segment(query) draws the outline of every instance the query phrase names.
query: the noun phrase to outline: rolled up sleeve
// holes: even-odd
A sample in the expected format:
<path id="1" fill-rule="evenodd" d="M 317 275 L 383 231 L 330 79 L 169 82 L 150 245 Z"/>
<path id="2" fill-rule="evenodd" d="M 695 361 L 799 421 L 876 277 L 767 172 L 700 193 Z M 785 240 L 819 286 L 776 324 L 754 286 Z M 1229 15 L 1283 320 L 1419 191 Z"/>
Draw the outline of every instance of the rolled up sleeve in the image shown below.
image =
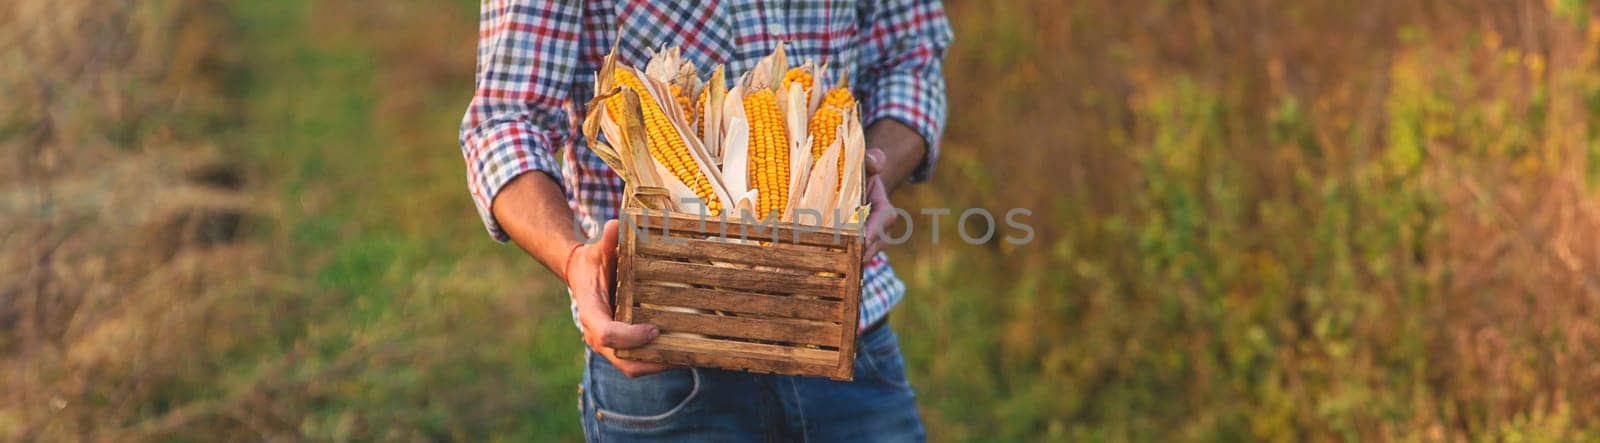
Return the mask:
<path id="1" fill-rule="evenodd" d="M 492 205 L 496 195 L 512 179 L 531 171 L 544 172 L 561 185 L 561 168 L 556 156 L 558 150 L 570 142 L 571 134 L 568 97 L 579 59 L 579 32 L 581 28 L 581 12 L 577 2 L 546 2 L 519 0 L 495 0 L 482 3 L 474 95 L 463 118 L 459 139 L 466 168 L 468 186 L 481 219 L 492 238 L 502 242 L 509 239 L 493 216 Z"/>
<path id="2" fill-rule="evenodd" d="M 946 121 L 946 96 L 942 60 L 954 37 L 940 0 L 897 0 L 877 3 L 872 10 L 861 16 L 868 36 L 865 56 L 858 85 L 863 102 L 863 121 L 868 126 L 882 119 L 892 119 L 908 126 L 922 135 L 927 142 L 928 150 L 920 165 L 912 173 L 911 180 L 917 182 L 928 180 L 940 151 L 940 140 Z"/>

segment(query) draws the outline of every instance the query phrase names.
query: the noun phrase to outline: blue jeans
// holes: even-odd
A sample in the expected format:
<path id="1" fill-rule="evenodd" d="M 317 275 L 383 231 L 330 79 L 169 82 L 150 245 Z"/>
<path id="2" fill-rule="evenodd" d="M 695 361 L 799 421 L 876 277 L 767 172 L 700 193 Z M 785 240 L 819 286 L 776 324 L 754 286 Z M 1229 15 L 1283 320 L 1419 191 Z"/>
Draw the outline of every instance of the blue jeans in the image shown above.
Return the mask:
<path id="1" fill-rule="evenodd" d="M 923 441 L 925 437 L 894 332 L 886 324 L 859 338 L 853 381 L 843 382 L 820 378 L 757 374 L 702 368 L 679 369 L 630 379 L 602 356 L 589 352 L 579 398 L 584 431 L 590 441 L 841 441 L 886 442 Z"/>

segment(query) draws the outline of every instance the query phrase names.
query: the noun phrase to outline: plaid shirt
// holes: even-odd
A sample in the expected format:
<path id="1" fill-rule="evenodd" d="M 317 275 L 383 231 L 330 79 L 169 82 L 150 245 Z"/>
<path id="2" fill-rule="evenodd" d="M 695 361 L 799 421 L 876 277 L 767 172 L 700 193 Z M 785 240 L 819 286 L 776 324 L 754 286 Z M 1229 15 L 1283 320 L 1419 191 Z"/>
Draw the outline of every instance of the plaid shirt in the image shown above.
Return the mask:
<path id="1" fill-rule="evenodd" d="M 811 59 L 829 65 L 831 71 L 847 76 L 861 104 L 866 125 L 884 118 L 899 121 L 920 132 L 929 143 L 928 153 L 913 175 L 913 181 L 925 181 L 937 156 L 946 110 L 941 59 L 953 36 L 939 0 L 829 1 L 825 0 L 617 1 L 558 1 L 488 0 L 481 12 L 475 94 L 462 123 L 460 137 L 470 191 L 484 224 L 496 241 L 508 240 L 489 209 L 498 191 L 514 177 L 533 170 L 547 174 L 560 183 L 582 229 L 593 237 L 605 220 L 616 218 L 623 188 L 621 180 L 589 149 L 577 127 L 593 92 L 594 74 L 618 37 L 623 44 L 618 51 L 623 62 L 641 68 L 654 48 L 675 44 L 706 75 L 718 64 L 725 64 L 730 79 L 738 78 L 783 41 L 791 60 Z M 881 253 L 870 260 L 864 271 L 860 326 L 865 327 L 882 318 L 904 295 L 905 287 Z"/>

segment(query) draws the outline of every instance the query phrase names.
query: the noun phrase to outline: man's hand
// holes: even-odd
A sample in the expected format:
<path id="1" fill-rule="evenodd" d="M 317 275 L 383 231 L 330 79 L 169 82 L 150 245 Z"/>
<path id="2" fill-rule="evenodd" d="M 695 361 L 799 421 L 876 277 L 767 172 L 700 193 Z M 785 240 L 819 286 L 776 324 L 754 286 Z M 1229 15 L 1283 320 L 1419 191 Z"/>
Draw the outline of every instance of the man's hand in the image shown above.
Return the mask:
<path id="1" fill-rule="evenodd" d="M 560 189 L 552 177 L 541 173 L 521 174 L 504 186 L 494 201 L 492 211 L 510 238 L 531 256 L 564 279 L 576 307 L 586 343 L 631 378 L 671 368 L 665 365 L 624 360 L 616 357 L 616 350 L 642 346 L 659 335 L 659 328 L 647 324 L 631 325 L 613 320 L 611 305 L 612 284 L 616 270 L 617 221 L 609 221 L 604 227 L 600 241 L 586 244 L 580 243 L 574 234 L 573 218 Z"/>
<path id="2" fill-rule="evenodd" d="M 565 272 L 567 284 L 577 308 L 579 320 L 583 328 L 585 342 L 595 351 L 602 355 L 627 376 L 635 377 L 672 369 L 670 365 L 621 359 L 616 356 L 616 350 L 633 348 L 645 345 L 658 336 L 661 331 L 655 325 L 645 324 L 630 325 L 613 319 L 611 297 L 617 260 L 616 254 L 618 227 L 616 219 L 605 223 L 600 241 L 581 245 L 572 251 Z"/>
<path id="3" fill-rule="evenodd" d="M 871 206 L 871 211 L 865 223 L 866 249 L 863 259 L 863 263 L 869 261 L 887 245 L 883 234 L 895 215 L 894 207 L 888 196 L 888 192 L 885 186 L 883 178 L 886 168 L 886 155 L 881 149 L 873 148 L 867 150 L 865 155 L 866 177 L 864 193 L 867 201 Z"/>
<path id="4" fill-rule="evenodd" d="M 864 227 L 867 245 L 863 261 L 869 261 L 887 245 L 883 234 L 897 214 L 889 197 L 899 185 L 907 182 L 911 174 L 927 155 L 928 149 L 926 141 L 917 131 L 894 119 L 880 119 L 866 129 L 866 144 L 870 147 L 865 154 L 866 177 L 864 196 L 872 208 Z"/>

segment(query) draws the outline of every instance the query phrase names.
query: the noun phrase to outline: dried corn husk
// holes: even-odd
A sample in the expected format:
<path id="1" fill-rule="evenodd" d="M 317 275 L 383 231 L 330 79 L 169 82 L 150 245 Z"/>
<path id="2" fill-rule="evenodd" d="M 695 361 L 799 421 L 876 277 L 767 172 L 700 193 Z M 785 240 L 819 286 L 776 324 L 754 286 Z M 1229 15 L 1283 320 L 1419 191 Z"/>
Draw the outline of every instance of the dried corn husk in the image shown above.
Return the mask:
<path id="1" fill-rule="evenodd" d="M 723 121 L 723 105 L 727 93 L 724 66 L 718 65 L 715 69 L 709 82 L 706 86 L 707 104 L 701 115 L 697 115 L 698 124 L 704 127 L 702 137 L 707 153 L 716 165 L 720 168 L 724 160 Z M 730 193 L 739 194 L 730 190 Z"/>
<path id="2" fill-rule="evenodd" d="M 648 132 L 641 110 L 642 106 L 659 106 L 666 116 L 671 136 L 682 140 L 697 169 L 711 182 L 712 193 L 733 216 L 755 210 L 761 193 L 751 180 L 753 127 L 745 111 L 745 97 L 756 91 L 772 91 L 778 108 L 781 130 L 773 126 L 787 147 L 770 153 L 789 157 L 779 160 L 777 177 L 787 176 L 787 184 L 780 180 L 773 193 L 788 192 L 772 205 L 784 214 L 782 221 L 810 225 L 832 226 L 836 222 L 858 222 L 863 219 L 864 139 L 857 105 L 847 109 L 833 141 L 822 140 L 825 150 L 818 156 L 812 152 L 813 137 L 808 126 L 823 101 L 824 85 L 836 81 L 843 86 L 844 79 L 810 61 L 801 62 L 793 81 L 785 81 L 790 65 L 783 44 L 736 81 L 728 81 L 724 66 L 717 66 L 705 82 L 698 75 L 697 67 L 676 48 L 665 47 L 655 52 L 642 70 L 632 71 L 641 80 L 642 92 L 613 85 L 617 69 L 635 69 L 618 63 L 614 50 L 596 75 L 596 93 L 582 126 L 593 151 L 625 180 L 628 204 L 697 214 L 705 205 L 682 179 L 673 174 L 650 154 L 649 140 L 662 134 Z M 620 93 L 624 104 L 617 112 L 600 103 Z M 701 107 L 696 99 L 686 108 L 676 93 L 697 99 L 703 91 L 707 102 Z M 821 214 L 820 220 L 798 217 L 801 209 Z"/>
<path id="3" fill-rule="evenodd" d="M 817 224 L 821 226 L 833 226 L 833 222 L 837 217 L 834 213 L 839 201 L 837 194 L 838 190 L 839 170 L 835 165 L 842 154 L 842 146 L 839 140 L 835 140 L 824 152 L 813 165 L 804 188 L 805 192 L 798 206 L 818 211 L 821 217 Z"/>
<path id="4" fill-rule="evenodd" d="M 602 99 L 620 93 L 624 99 L 623 115 L 615 115 L 597 100 L 590 105 L 590 116 L 597 121 L 595 125 L 611 140 L 623 140 L 633 149 L 615 149 L 614 159 L 623 165 L 625 169 L 617 169 L 617 165 L 611 165 L 626 182 L 631 177 L 634 181 L 628 192 L 636 192 L 639 184 L 666 189 L 671 204 L 667 207 L 680 212 L 701 213 L 707 204 L 690 187 L 649 154 L 642 114 L 638 111 L 646 100 L 661 107 L 670 127 L 668 136 L 680 139 L 687 148 L 695 166 L 710 181 L 711 195 L 723 202 L 732 202 L 723 186 L 720 171 L 706 154 L 699 138 L 694 135 L 684 117 L 684 111 L 678 101 L 672 98 L 671 87 L 662 77 L 678 77 L 684 66 L 693 67 L 679 59 L 675 49 L 659 51 L 646 72 L 631 71 L 645 88 L 642 93 L 618 87 L 614 82 L 615 70 L 632 70 L 617 63 L 615 54 L 609 55 L 597 76 L 596 85 Z"/>
<path id="5" fill-rule="evenodd" d="M 796 210 L 805 187 L 811 164 L 812 157 L 810 154 L 811 138 L 807 131 L 808 115 L 805 100 L 805 93 L 800 84 L 789 86 L 784 113 L 786 126 L 789 136 L 790 187 L 788 193 L 789 199 L 785 207 L 786 221 L 795 223 Z"/>
<path id="6" fill-rule="evenodd" d="M 859 107 L 854 107 L 843 120 L 842 127 L 839 133 L 845 159 L 843 172 L 841 178 L 837 207 L 842 214 L 850 214 L 847 223 L 858 223 L 866 219 L 861 210 L 864 190 L 864 135 L 859 118 Z"/>

